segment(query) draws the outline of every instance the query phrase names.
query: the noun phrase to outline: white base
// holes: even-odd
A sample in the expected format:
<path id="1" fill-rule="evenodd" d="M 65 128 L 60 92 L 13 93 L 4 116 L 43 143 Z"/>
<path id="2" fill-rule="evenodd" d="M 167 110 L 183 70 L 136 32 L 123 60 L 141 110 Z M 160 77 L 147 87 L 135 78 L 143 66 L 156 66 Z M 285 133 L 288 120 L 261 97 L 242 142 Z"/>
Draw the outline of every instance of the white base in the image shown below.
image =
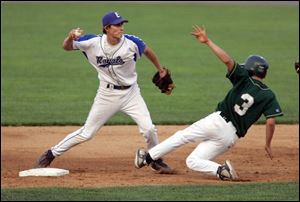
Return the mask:
<path id="1" fill-rule="evenodd" d="M 31 169 L 22 171 L 19 172 L 19 177 L 34 176 L 61 176 L 69 174 L 69 171 L 67 170 L 56 168 L 33 168 L 35 169 Z"/>

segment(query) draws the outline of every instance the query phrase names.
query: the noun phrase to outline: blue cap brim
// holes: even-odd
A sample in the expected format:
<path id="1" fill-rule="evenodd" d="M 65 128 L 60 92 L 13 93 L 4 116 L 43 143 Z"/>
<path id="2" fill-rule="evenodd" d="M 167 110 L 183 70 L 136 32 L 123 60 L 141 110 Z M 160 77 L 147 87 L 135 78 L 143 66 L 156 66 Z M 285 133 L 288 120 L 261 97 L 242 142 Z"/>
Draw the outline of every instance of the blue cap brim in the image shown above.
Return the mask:
<path id="1" fill-rule="evenodd" d="M 121 19 L 117 19 L 111 23 L 110 24 L 110 25 L 114 25 L 126 22 L 127 24 L 128 22 L 128 20 Z"/>

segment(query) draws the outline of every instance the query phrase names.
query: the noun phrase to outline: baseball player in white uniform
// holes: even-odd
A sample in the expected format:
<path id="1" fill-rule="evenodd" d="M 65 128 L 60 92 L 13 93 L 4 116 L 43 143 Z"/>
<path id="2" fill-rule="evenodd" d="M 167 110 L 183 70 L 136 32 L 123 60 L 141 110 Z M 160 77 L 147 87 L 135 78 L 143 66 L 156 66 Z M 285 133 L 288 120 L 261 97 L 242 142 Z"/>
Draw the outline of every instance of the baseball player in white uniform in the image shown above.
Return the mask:
<path id="1" fill-rule="evenodd" d="M 139 86 L 137 82 L 136 62 L 144 53 L 150 61 L 151 61 L 162 76 L 166 73 L 154 52 L 139 38 L 133 35 L 124 34 L 124 23 L 128 22 L 116 12 L 110 12 L 102 17 L 103 34 L 99 35 L 90 34 L 81 36 L 82 30 L 78 28 L 71 30 L 63 43 L 63 48 L 68 51 L 75 50 L 81 50 L 85 56 L 98 73 L 100 84 L 92 106 L 84 126 L 72 133 L 68 135 L 61 141 L 43 154 L 38 160 L 36 167 L 46 167 L 50 165 L 54 158 L 61 155 L 74 146 L 91 139 L 104 124 L 116 113 L 120 111 L 129 115 L 137 124 L 140 132 L 144 137 L 148 150 L 158 144 L 157 130 L 153 124 L 147 107 L 141 95 Z M 152 169 L 160 173 L 166 173 L 172 169 L 159 158 L 151 166 Z"/>

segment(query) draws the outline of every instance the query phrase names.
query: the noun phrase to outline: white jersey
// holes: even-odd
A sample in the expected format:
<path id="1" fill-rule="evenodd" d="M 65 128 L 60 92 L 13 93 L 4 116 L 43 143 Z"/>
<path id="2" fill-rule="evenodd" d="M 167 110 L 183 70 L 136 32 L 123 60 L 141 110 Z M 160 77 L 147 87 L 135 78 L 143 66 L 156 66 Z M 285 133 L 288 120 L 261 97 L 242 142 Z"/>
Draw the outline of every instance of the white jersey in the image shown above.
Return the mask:
<path id="1" fill-rule="evenodd" d="M 100 83 L 103 82 L 121 86 L 127 86 L 132 85 L 137 82 L 136 62 L 142 55 L 146 47 L 146 45 L 142 40 L 135 36 L 126 34 L 122 36 L 120 43 L 114 45 L 110 45 L 107 40 L 107 34 L 101 35 L 87 35 L 81 36 L 78 40 L 73 42 L 73 48 L 81 50 L 87 58 L 88 60 L 98 72 L 98 76 Z"/>

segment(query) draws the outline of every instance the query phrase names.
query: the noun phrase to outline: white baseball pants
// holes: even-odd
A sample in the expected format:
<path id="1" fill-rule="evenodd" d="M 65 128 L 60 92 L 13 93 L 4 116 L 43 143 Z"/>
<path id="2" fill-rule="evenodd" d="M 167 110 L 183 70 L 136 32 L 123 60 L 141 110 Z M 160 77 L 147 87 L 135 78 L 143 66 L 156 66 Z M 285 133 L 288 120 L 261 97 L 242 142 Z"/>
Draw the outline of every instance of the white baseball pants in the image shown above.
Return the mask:
<path id="1" fill-rule="evenodd" d="M 84 126 L 72 133 L 66 136 L 63 140 L 53 147 L 51 149 L 54 156 L 58 156 L 65 152 L 74 146 L 88 140 L 92 138 L 101 127 L 116 113 L 120 111 L 127 114 L 138 124 L 140 133 L 144 136 L 147 146 L 148 150 L 158 144 L 157 130 L 153 124 L 147 107 L 140 93 L 140 89 L 136 83 L 128 89 L 124 90 L 120 90 L 111 88 L 107 88 L 107 83 L 101 81 L 98 90 L 92 106 Z"/>
<path id="2" fill-rule="evenodd" d="M 195 149 L 186 159 L 186 163 L 189 168 L 195 171 L 204 172 L 211 175 L 217 175 L 217 170 L 220 164 L 212 161 L 215 157 L 223 153 L 233 146 L 238 139 L 235 128 L 231 122 L 227 122 L 220 116 L 220 112 L 215 112 L 196 122 L 183 130 L 177 131 L 177 132 L 148 151 L 153 160 L 155 160 L 161 157 L 187 143 L 192 142 L 201 141 L 199 145 Z"/>

